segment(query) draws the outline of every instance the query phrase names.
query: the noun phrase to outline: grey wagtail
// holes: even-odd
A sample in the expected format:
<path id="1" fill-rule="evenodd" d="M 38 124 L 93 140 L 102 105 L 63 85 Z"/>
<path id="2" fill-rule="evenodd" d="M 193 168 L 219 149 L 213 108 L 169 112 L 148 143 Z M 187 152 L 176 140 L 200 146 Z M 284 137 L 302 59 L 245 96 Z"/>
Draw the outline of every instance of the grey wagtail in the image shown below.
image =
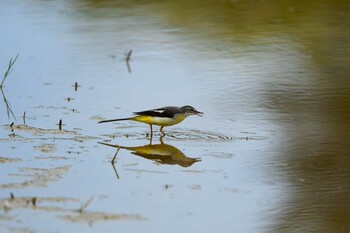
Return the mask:
<path id="1" fill-rule="evenodd" d="M 100 144 L 116 148 L 119 150 L 115 154 L 111 162 L 114 163 L 116 156 L 120 149 L 125 149 L 131 151 L 132 154 L 154 161 L 158 163 L 172 165 L 179 165 L 183 167 L 188 167 L 197 162 L 201 161 L 201 158 L 192 158 L 188 157 L 182 152 L 177 148 L 173 146 L 168 144 L 164 144 L 161 139 L 161 144 L 148 144 L 143 146 L 131 147 L 116 145 L 106 143 L 102 142 L 97 142 Z"/>
<path id="2" fill-rule="evenodd" d="M 152 125 L 156 125 L 161 126 L 160 129 L 164 137 L 165 134 L 162 128 L 166 126 L 171 126 L 179 123 L 183 121 L 187 116 L 195 115 L 202 116 L 204 112 L 200 112 L 191 106 L 187 105 L 186 106 L 178 107 L 170 106 L 154 109 L 138 112 L 134 112 L 135 116 L 127 118 L 114 119 L 108 120 L 104 120 L 97 123 L 104 123 L 109 122 L 129 120 L 134 121 L 145 123 L 150 125 L 151 135 L 153 134 Z"/>

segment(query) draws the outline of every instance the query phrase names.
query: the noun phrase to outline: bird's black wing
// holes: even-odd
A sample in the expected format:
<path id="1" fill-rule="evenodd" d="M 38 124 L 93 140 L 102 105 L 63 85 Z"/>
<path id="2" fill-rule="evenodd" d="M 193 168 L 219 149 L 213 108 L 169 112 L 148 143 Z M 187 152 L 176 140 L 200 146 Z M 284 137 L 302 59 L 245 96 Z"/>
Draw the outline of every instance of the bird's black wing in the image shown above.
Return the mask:
<path id="1" fill-rule="evenodd" d="M 162 108 L 153 109 L 139 112 L 134 112 L 135 115 L 154 116 L 155 117 L 167 117 L 171 118 L 177 113 L 180 111 L 178 107 L 164 107 Z"/>

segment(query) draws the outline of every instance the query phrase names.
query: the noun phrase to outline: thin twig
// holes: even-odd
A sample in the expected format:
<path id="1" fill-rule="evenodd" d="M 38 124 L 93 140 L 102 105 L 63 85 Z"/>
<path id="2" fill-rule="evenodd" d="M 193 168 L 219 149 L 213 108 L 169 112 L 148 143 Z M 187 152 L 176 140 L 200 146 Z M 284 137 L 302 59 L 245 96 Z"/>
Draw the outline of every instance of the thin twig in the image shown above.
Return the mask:
<path id="1" fill-rule="evenodd" d="M 94 197 L 90 197 L 87 201 L 87 202 L 82 205 L 78 210 L 78 212 L 82 213 L 84 209 L 88 207 L 88 205 L 92 202 L 93 198 Z"/>
<path id="2" fill-rule="evenodd" d="M 58 126 L 59 126 L 59 130 L 62 130 L 62 119 L 60 119 Z"/>
<path id="3" fill-rule="evenodd" d="M 129 63 L 131 56 L 132 52 L 131 48 L 127 54 L 126 58 L 126 62 Z"/>
<path id="4" fill-rule="evenodd" d="M 23 118 L 22 116 L 24 124 L 26 124 L 26 119 L 25 121 L 26 117 L 26 111 L 24 111 Z"/>
<path id="5" fill-rule="evenodd" d="M 127 54 L 125 60 L 127 67 L 129 73 L 131 73 L 131 68 L 129 62 L 131 57 L 132 51 L 131 49 L 130 49 Z"/>

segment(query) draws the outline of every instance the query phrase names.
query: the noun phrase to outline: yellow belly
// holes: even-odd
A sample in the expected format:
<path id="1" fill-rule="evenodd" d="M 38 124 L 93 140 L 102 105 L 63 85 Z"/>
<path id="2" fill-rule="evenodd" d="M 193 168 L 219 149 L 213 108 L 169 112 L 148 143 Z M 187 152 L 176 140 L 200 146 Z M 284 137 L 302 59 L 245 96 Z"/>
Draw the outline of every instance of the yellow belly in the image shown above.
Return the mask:
<path id="1" fill-rule="evenodd" d="M 165 126 L 169 126 L 177 124 L 184 120 L 185 118 L 182 114 L 178 114 L 175 118 L 154 117 L 148 116 L 136 116 L 130 119 L 131 120 L 148 124 L 152 125 Z"/>

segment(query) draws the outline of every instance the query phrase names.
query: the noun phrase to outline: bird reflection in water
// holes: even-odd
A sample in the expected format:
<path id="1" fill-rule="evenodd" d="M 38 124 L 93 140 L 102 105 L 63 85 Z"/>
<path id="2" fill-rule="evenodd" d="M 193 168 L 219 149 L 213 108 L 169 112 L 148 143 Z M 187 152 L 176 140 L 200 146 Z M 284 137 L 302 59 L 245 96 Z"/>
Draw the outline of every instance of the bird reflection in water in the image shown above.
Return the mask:
<path id="1" fill-rule="evenodd" d="M 120 178 L 114 166 L 114 163 L 120 149 L 125 149 L 131 151 L 132 154 L 154 161 L 160 164 L 174 165 L 178 165 L 183 167 L 187 167 L 191 166 L 195 163 L 201 161 L 201 158 L 192 158 L 188 157 L 182 152 L 174 146 L 164 143 L 162 137 L 160 137 L 160 144 L 152 144 L 152 140 L 150 140 L 150 143 L 146 145 L 140 146 L 131 147 L 105 143 L 103 142 L 97 142 L 100 144 L 112 147 L 117 148 L 117 150 L 111 162 L 118 178 Z"/>

